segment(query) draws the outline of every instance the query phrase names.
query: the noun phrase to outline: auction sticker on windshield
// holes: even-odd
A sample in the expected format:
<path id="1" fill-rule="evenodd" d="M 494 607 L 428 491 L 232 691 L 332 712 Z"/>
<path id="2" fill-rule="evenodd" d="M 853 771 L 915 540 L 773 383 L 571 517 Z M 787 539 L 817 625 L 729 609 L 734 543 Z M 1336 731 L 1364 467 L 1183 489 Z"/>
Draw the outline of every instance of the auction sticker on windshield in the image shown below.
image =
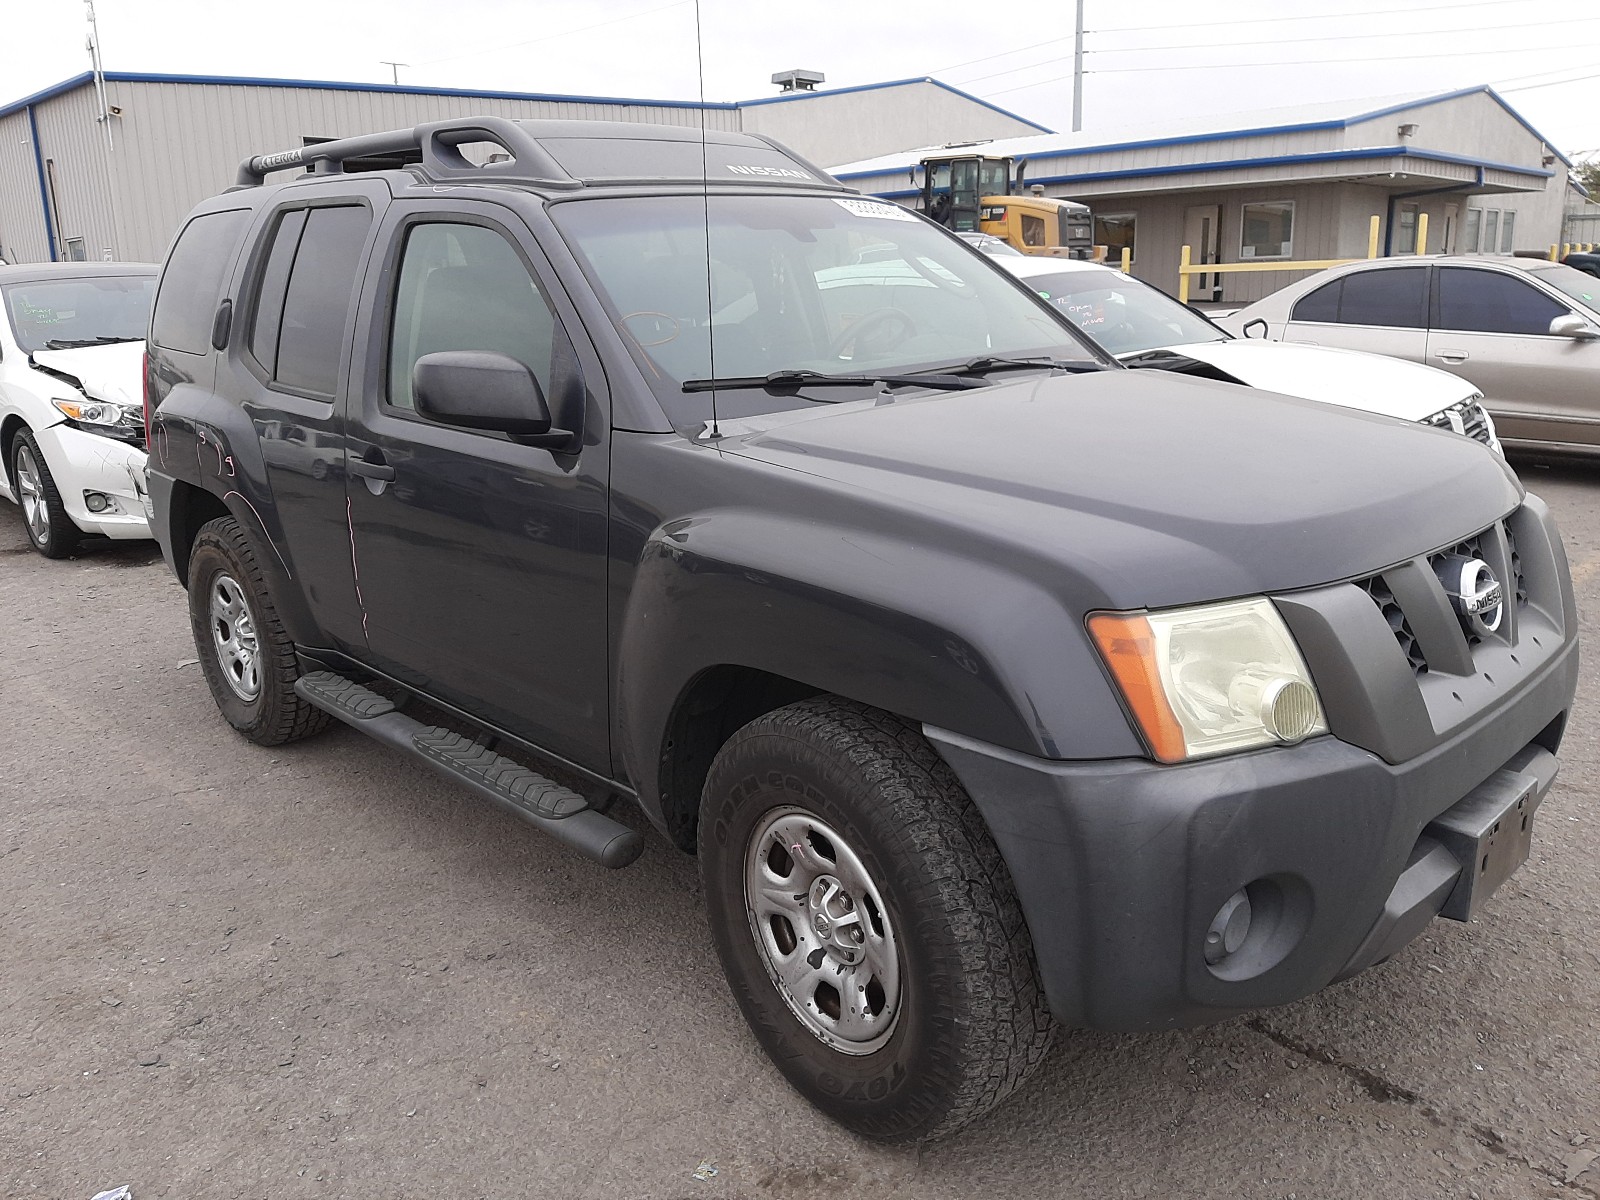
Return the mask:
<path id="1" fill-rule="evenodd" d="M 896 205 L 876 201 L 835 198 L 834 203 L 857 216 L 894 220 L 913 221 L 917 219 L 913 213 Z"/>

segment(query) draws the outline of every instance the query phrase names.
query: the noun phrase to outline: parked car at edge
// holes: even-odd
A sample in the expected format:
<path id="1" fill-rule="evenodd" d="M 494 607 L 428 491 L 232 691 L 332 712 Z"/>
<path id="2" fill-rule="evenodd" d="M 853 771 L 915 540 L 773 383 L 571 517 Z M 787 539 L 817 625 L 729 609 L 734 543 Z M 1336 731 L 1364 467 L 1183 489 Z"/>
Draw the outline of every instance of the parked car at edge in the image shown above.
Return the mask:
<path id="1" fill-rule="evenodd" d="M 158 269 L 155 264 L 59 263 L 0 267 L 0 490 L 0 495 L 20 505 L 30 542 L 44 556 L 62 559 L 75 551 L 85 534 L 136 540 L 150 536 L 144 504 L 145 435 L 141 391 L 141 362 Z"/>
<path id="2" fill-rule="evenodd" d="M 918 215 L 854 193 L 774 143 L 750 135 L 638 124 L 475 117 L 255 157 L 183 223 L 166 263 L 149 336 L 154 529 L 186 600 L 206 685 L 226 723 L 257 744 L 283 744 L 341 720 L 608 867 L 632 863 L 644 837 L 596 802 L 619 796 L 698 861 L 714 947 L 752 1034 L 798 1091 L 855 1132 L 888 1142 L 939 1137 L 999 1104 L 1044 1060 L 1054 1025 L 1163 1031 L 1292 1001 L 1397 953 L 1437 916 L 1469 920 L 1525 859 L 1576 687 L 1579 626 L 1560 538 L 1547 510 L 1485 446 L 1366 413 L 1169 373 L 1125 370 L 1026 286 Z M 273 421 L 343 460 L 336 472 L 263 445 Z M 406 170 L 340 173 L 345 156 L 420 159 Z M 507 161 L 475 167 L 457 147 L 490 140 Z M 310 162 L 316 171 L 267 187 L 268 172 Z"/>
<path id="3" fill-rule="evenodd" d="M 1330 269 L 1298 281 L 1220 321 L 1224 328 L 1247 337 L 1362 350 L 1435 366 L 1463 378 L 1480 391 L 1506 447 L 1600 453 L 1600 281 L 1569 266 L 1538 259 L 1437 256 L 1364 261 Z"/>
<path id="4" fill-rule="evenodd" d="M 1595 277 L 1600 278 L 1600 252 L 1570 252 L 1561 261 L 1562 263 Z"/>
<path id="5" fill-rule="evenodd" d="M 1482 406 L 1479 390 L 1457 377 L 1434 369 L 1381 356 L 1334 349 L 1235 338 L 1218 325 L 1155 288 L 1114 269 L 1092 263 L 1021 256 L 1000 263 L 1038 292 L 1127 367 L 1199 376 L 1451 429 L 1499 450 L 1493 422 Z"/>

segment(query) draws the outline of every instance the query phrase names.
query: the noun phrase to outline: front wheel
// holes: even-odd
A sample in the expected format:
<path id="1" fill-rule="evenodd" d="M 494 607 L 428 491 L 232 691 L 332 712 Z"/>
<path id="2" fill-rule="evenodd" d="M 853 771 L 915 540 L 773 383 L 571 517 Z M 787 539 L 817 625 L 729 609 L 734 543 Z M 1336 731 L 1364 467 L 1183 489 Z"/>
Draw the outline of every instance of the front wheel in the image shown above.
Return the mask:
<path id="1" fill-rule="evenodd" d="M 271 746 L 309 736 L 327 727 L 329 715 L 302 700 L 293 688 L 299 673 L 293 644 L 283 627 L 246 533 L 233 517 L 223 517 L 203 525 L 190 551 L 188 598 L 195 647 L 217 708 L 235 729 L 257 744 Z"/>
<path id="2" fill-rule="evenodd" d="M 978 811 L 948 768 L 915 727 L 885 712 L 834 698 L 816 698 L 775 710 L 740 729 L 719 752 L 705 786 L 699 830 L 699 855 L 712 932 L 733 993 L 758 1040 L 790 1082 L 819 1108 L 857 1134 L 885 1142 L 926 1141 L 951 1133 L 995 1106 L 1019 1086 L 1046 1055 L 1053 1029 L 1038 982 L 1029 935 L 1003 862 Z"/>
<path id="3" fill-rule="evenodd" d="M 37 441 L 30 430 L 23 428 L 17 434 L 12 447 L 12 479 L 30 541 L 36 550 L 47 558 L 58 559 L 67 558 L 78 549 L 83 535 L 66 512 L 64 503 Z"/>

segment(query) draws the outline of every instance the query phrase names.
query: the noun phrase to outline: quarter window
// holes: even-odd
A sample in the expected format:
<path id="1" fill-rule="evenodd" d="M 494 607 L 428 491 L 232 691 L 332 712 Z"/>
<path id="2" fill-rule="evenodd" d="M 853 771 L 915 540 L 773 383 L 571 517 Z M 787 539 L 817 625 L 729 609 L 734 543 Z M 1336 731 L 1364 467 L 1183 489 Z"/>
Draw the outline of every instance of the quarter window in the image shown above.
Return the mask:
<path id="1" fill-rule="evenodd" d="M 203 354 L 209 349 L 214 321 L 225 278 L 232 264 L 235 249 L 250 214 L 247 210 L 228 210 L 195 217 L 185 225 L 169 255 L 152 317 L 151 340 L 158 346 L 186 353 Z"/>
<path id="2" fill-rule="evenodd" d="M 1438 270 L 1438 316 L 1436 327 L 1443 330 L 1530 335 L 1548 335 L 1551 320 L 1569 313 L 1569 308 L 1522 280 L 1494 271 L 1444 267 Z"/>
<path id="3" fill-rule="evenodd" d="M 406 238 L 395 297 L 389 359 L 388 402 L 395 407 L 413 410 L 412 373 L 416 360 L 430 353 L 463 350 L 505 353 L 530 368 L 547 398 L 556 394 L 555 374 L 576 371 L 574 354 L 549 305 L 512 244 L 499 232 L 483 226 L 452 223 L 426 223 L 412 226 Z"/>
<path id="4" fill-rule="evenodd" d="M 1247 204 L 1242 207 L 1240 259 L 1287 258 L 1292 257 L 1294 201 Z"/>
<path id="5" fill-rule="evenodd" d="M 1334 323 L 1339 320 L 1338 311 L 1344 279 L 1338 279 L 1314 290 L 1296 302 L 1291 314 L 1291 321 Z"/>

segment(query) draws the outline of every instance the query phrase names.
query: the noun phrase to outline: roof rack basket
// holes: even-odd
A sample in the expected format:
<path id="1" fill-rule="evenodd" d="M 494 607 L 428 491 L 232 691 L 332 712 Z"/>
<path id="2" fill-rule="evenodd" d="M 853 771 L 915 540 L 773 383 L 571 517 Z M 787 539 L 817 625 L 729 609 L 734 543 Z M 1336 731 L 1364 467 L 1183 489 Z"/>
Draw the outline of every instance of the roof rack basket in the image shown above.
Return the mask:
<path id="1" fill-rule="evenodd" d="M 423 173 L 431 180 L 469 179 L 475 182 L 529 183 L 551 188 L 572 189 L 580 187 L 518 122 L 499 117 L 484 116 L 423 123 L 411 129 L 355 136 L 270 154 L 250 156 L 240 164 L 235 186 L 245 188 L 261 185 L 268 173 L 303 165 L 314 175 L 341 174 L 347 160 L 368 156 L 421 151 Z M 473 143 L 491 143 L 510 155 L 509 160 L 478 166 L 464 156 L 459 147 Z"/>

